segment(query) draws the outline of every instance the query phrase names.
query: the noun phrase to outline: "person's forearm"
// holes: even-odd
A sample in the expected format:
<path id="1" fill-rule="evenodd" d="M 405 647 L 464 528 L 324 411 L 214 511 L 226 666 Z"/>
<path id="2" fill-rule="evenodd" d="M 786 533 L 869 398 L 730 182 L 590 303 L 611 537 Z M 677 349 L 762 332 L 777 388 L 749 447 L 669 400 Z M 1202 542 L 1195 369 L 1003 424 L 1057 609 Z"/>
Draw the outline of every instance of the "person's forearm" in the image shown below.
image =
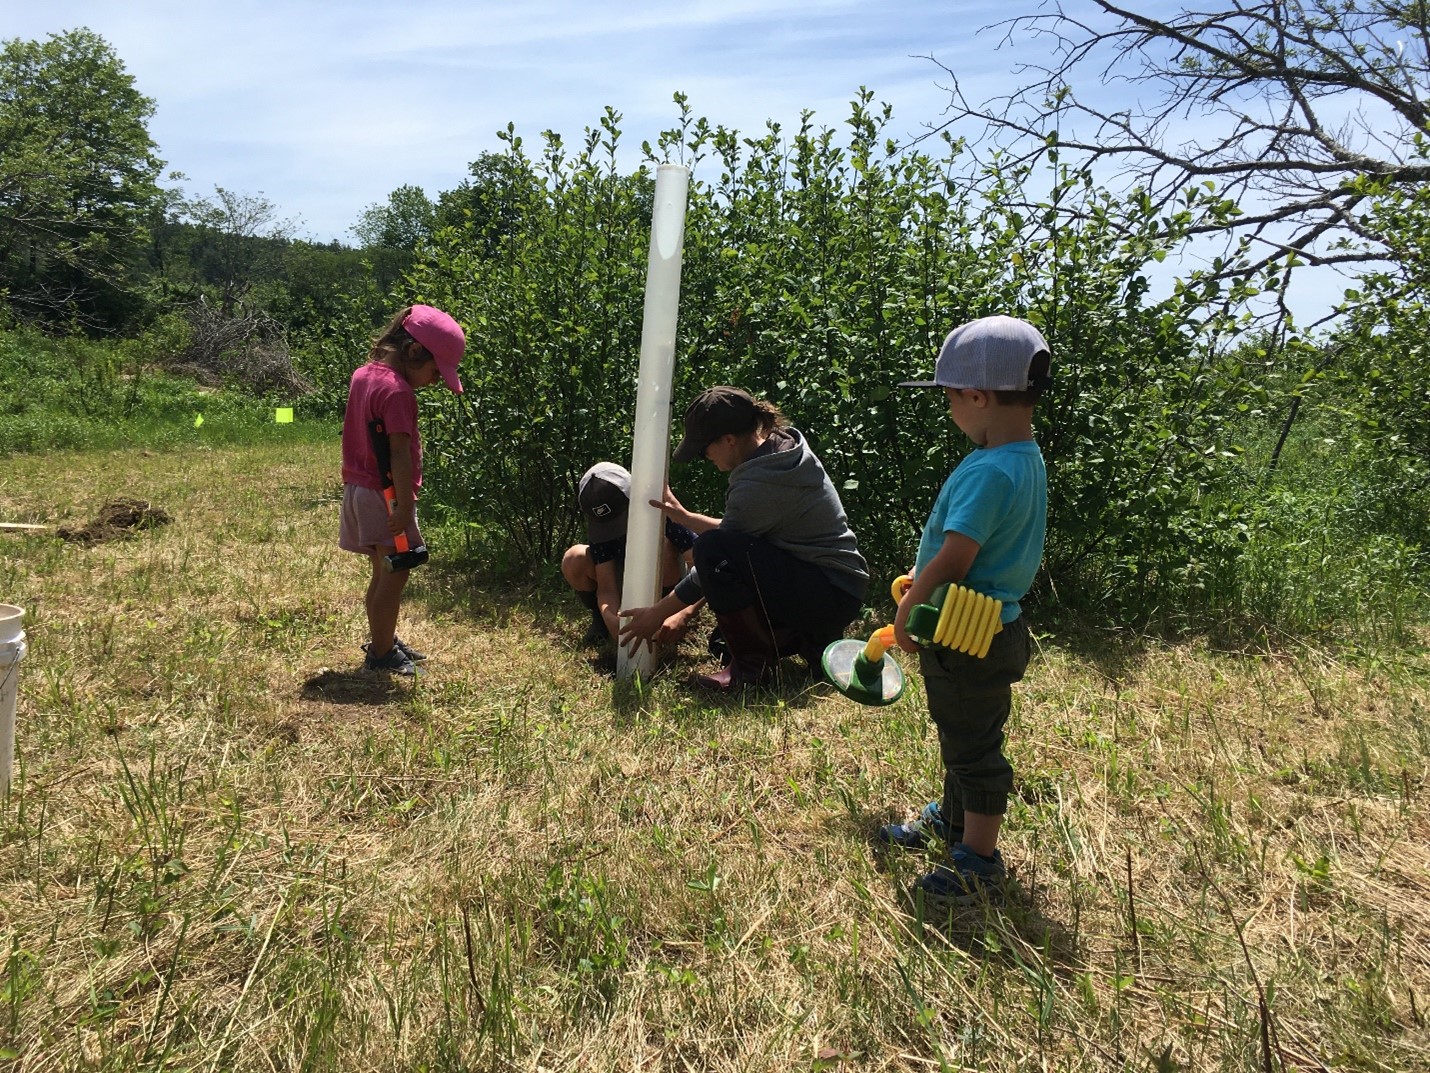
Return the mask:
<path id="1" fill-rule="evenodd" d="M 936 562 L 931 562 L 917 574 L 900 602 L 901 606 L 907 605 L 909 607 L 930 602 L 933 593 L 939 586 L 957 579 L 941 576 L 949 571 L 935 569 Z"/>
<path id="2" fill-rule="evenodd" d="M 683 606 L 674 613 L 672 617 L 679 623 L 683 625 L 693 619 L 705 602 L 703 597 L 691 604 Z"/>
<path id="3" fill-rule="evenodd" d="M 415 507 L 415 490 L 413 486 L 413 468 L 409 450 L 393 451 L 390 464 L 395 502 L 395 509 L 398 515 L 408 520 L 412 518 Z"/>
<path id="4" fill-rule="evenodd" d="M 695 513 L 686 508 L 672 490 L 667 482 L 663 487 L 660 499 L 650 499 L 650 504 L 660 509 L 668 520 L 689 529 L 698 534 L 720 526 L 720 519 Z"/>
<path id="5" fill-rule="evenodd" d="M 719 527 L 722 519 L 691 513 L 687 511 L 684 519 L 678 522 L 694 532 L 700 534 Z"/>
<path id="6" fill-rule="evenodd" d="M 636 651 L 641 643 L 654 644 L 653 638 L 660 632 L 666 620 L 686 606 L 685 602 L 672 592 L 653 605 L 621 610 L 621 617 L 627 620 L 619 631 L 620 643 L 629 647 L 630 651 Z"/>
<path id="7" fill-rule="evenodd" d="M 659 614 L 662 619 L 667 618 L 689 606 L 673 589 L 653 606 L 655 612 Z"/>
<path id="8" fill-rule="evenodd" d="M 977 544 L 957 533 L 949 533 L 939 551 L 916 575 L 899 603 L 894 620 L 895 636 L 901 648 L 907 651 L 915 651 L 918 645 L 907 635 L 906 622 L 913 608 L 919 604 L 930 603 L 934 592 L 941 585 L 961 582 L 966 576 L 978 548 Z"/>

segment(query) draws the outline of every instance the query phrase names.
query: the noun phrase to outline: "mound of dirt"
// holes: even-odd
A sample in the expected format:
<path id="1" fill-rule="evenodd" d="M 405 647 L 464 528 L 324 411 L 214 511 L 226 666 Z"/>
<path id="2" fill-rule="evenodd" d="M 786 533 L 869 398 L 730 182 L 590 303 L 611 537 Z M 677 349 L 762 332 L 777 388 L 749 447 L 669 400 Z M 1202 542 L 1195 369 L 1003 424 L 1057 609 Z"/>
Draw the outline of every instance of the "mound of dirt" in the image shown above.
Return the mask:
<path id="1" fill-rule="evenodd" d="M 82 527 L 61 526 L 56 531 L 60 539 L 70 542 L 90 545 L 127 537 L 137 530 L 157 528 L 170 523 L 173 519 L 165 510 L 147 501 L 120 497 L 106 503 L 90 523 Z"/>

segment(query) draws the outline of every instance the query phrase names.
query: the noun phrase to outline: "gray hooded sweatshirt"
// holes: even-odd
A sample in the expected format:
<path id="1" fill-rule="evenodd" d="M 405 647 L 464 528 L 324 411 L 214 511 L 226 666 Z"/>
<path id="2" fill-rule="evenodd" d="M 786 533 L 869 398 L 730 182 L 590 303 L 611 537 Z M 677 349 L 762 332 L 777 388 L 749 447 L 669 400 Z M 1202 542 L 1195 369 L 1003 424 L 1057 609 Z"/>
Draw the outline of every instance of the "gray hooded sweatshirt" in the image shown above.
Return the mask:
<path id="1" fill-rule="evenodd" d="M 786 427 L 773 433 L 774 451 L 761 450 L 730 472 L 721 527 L 762 539 L 797 558 L 820 567 L 835 587 L 862 600 L 868 588 L 869 572 L 838 495 L 823 466 L 797 428 Z M 677 586 L 677 593 L 687 604 L 699 597 L 698 583 L 693 573 Z"/>

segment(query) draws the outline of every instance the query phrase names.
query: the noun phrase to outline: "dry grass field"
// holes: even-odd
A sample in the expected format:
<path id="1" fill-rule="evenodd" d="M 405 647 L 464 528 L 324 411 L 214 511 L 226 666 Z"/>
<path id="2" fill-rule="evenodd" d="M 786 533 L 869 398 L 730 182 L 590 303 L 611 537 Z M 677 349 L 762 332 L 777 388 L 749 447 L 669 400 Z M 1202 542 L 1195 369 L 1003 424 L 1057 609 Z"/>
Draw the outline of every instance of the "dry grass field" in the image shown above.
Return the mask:
<path id="1" fill-rule="evenodd" d="M 25 606 L 30 654 L 20 666 L 17 783 L 0 810 L 0 1069 L 57 1070 L 1246 1070 L 1430 1070 L 1430 659 L 1423 650 L 1347 656 L 1299 646 L 1231 653 L 1116 634 L 1045 636 L 1018 696 L 1010 748 L 1020 779 L 1003 846 L 1017 881 L 1006 906 L 974 908 L 942 930 L 912 918 L 902 892 L 927 861 L 875 852 L 874 828 L 923 804 L 940 782 L 919 683 L 893 708 L 863 708 L 806 679 L 792 660 L 783 686 L 742 703 L 710 700 L 683 683 L 702 655 L 690 641 L 642 692 L 619 690 L 580 640 L 580 608 L 555 589 L 502 585 L 441 555 L 412 578 L 402 634 L 433 657 L 419 682 L 393 682 L 358 671 L 365 564 L 336 550 L 337 444 L 11 457 L 0 480 L 0 521 L 82 524 L 115 495 L 151 500 L 173 517 L 167 526 L 89 545 L 0 533 L 0 600 Z"/>

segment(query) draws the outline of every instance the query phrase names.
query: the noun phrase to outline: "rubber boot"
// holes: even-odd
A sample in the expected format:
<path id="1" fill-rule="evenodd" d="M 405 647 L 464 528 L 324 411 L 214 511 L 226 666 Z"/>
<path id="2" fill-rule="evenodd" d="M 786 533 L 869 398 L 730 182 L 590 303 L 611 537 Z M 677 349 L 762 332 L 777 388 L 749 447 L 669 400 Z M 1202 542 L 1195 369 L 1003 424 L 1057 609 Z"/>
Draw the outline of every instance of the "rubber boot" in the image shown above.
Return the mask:
<path id="1" fill-rule="evenodd" d="M 597 647 L 609 640 L 609 633 L 603 616 L 598 605 L 596 592 L 576 590 L 576 596 L 583 606 L 589 609 L 591 616 L 591 622 L 582 640 L 583 647 Z"/>
<path id="2" fill-rule="evenodd" d="M 731 655 L 731 662 L 714 674 L 697 676 L 696 684 L 723 692 L 728 692 L 759 684 L 779 658 L 777 645 L 763 614 L 757 606 L 752 605 L 739 611 L 715 615 L 722 635 Z"/>

